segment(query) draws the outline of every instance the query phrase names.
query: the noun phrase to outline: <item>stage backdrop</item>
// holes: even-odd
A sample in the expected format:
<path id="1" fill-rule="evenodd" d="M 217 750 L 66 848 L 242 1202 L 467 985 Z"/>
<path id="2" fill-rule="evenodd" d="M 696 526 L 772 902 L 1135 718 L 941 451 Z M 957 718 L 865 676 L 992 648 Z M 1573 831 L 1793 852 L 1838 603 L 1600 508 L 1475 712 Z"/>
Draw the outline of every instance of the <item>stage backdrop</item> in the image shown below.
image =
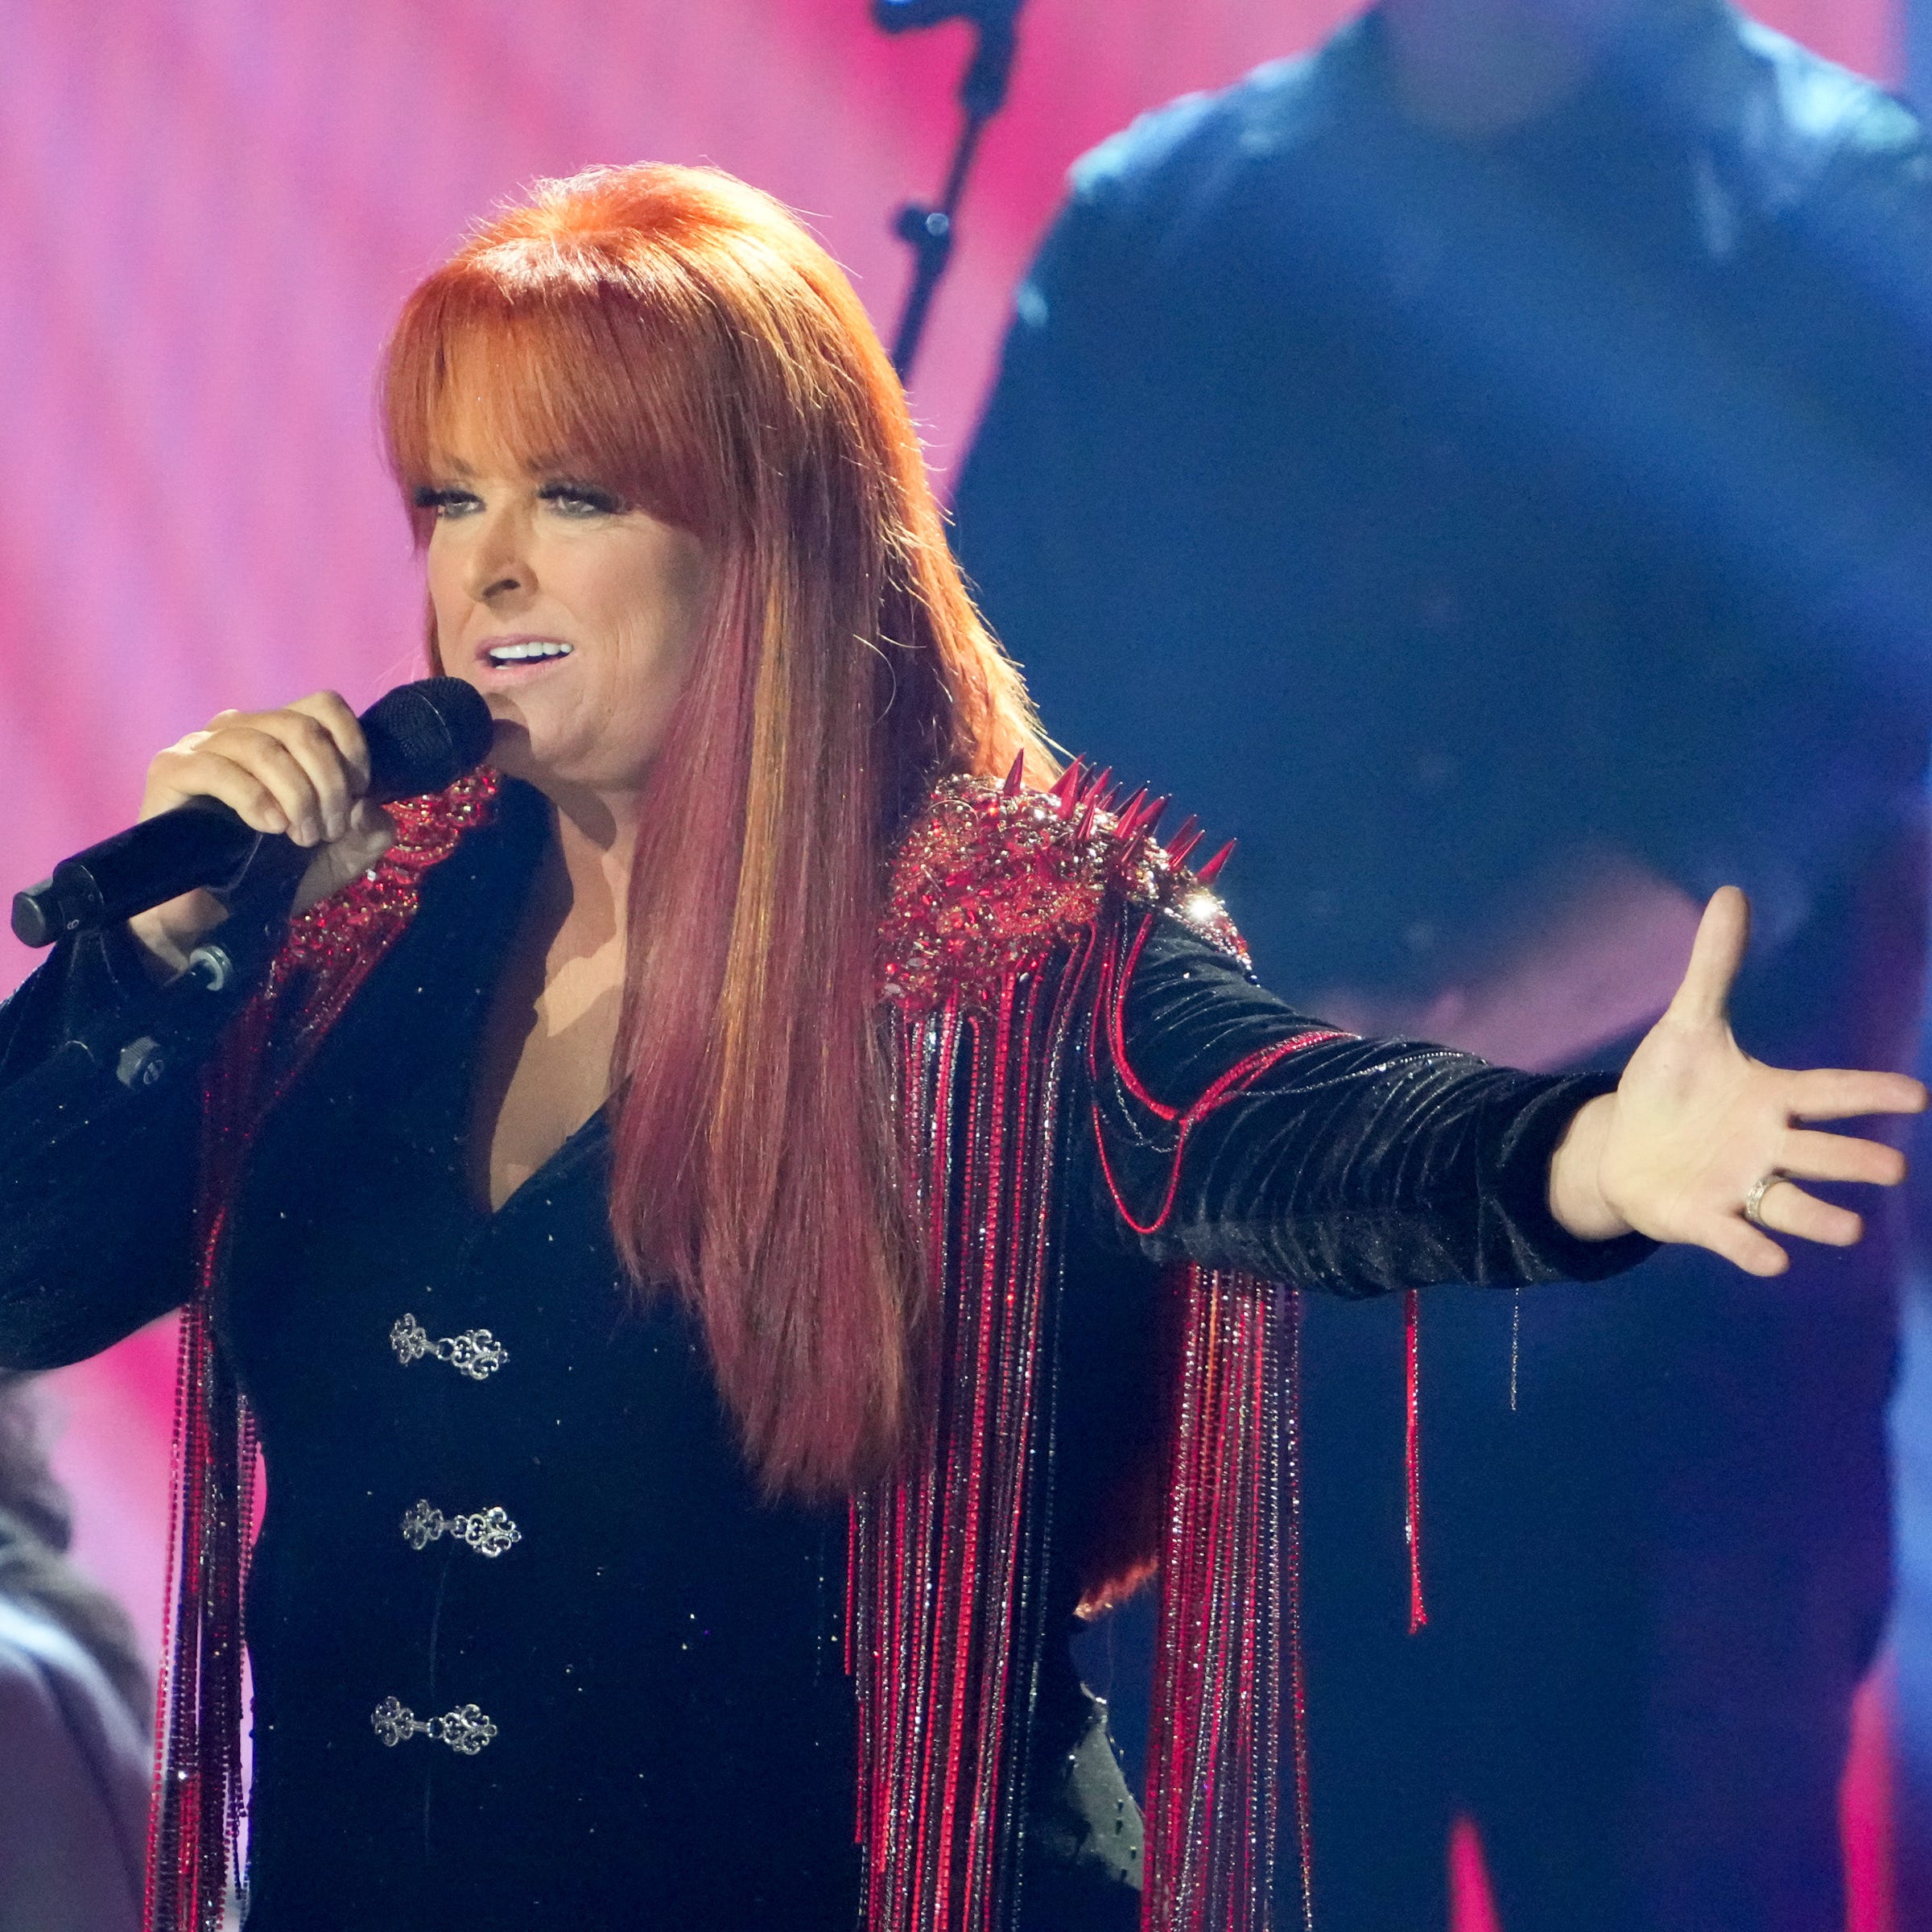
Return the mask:
<path id="1" fill-rule="evenodd" d="M 887 328 L 906 281 L 890 210 L 937 185 L 955 123 L 952 92 L 967 45 L 959 28 L 889 42 L 871 31 L 860 0 L 18 0 L 10 9 L 0 142 L 0 881 L 10 889 L 133 815 L 147 758 L 222 705 L 262 706 L 333 685 L 359 707 L 418 665 L 420 596 L 402 520 L 377 460 L 370 372 L 402 294 L 480 213 L 535 176 L 643 157 L 716 163 L 770 189 L 807 215 Z M 1311 43 L 1352 10 L 1335 0 L 1033 0 L 1010 111 L 990 136 L 914 398 L 943 480 L 970 431 L 1015 283 L 1075 155 L 1150 105 Z M 78 1494 L 83 1559 L 124 1597 L 153 1645 L 161 1587 L 171 1343 L 162 1329 L 56 1379 L 61 1468 Z M 1764 0 L 1760 15 L 1855 67 L 1888 74 L 1896 62 L 1892 0 Z M 0 940 L 0 989 L 31 964 L 10 939 Z"/>

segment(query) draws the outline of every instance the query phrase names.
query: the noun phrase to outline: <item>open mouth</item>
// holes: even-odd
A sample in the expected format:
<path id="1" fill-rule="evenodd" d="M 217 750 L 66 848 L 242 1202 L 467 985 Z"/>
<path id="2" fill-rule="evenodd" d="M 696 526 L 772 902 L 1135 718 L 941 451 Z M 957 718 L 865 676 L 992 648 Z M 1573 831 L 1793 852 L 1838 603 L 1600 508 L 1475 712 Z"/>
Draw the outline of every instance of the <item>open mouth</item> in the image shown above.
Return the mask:
<path id="1" fill-rule="evenodd" d="M 572 654 L 572 646 L 555 641 L 514 642 L 489 648 L 485 654 L 486 661 L 493 667 L 504 667 L 564 658 Z"/>

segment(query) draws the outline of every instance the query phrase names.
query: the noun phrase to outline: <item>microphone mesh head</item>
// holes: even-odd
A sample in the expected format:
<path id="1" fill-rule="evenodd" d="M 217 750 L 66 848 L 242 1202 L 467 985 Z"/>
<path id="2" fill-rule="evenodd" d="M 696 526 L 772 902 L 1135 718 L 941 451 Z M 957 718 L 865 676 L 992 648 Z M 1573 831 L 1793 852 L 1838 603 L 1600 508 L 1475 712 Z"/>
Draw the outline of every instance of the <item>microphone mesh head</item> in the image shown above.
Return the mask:
<path id="1" fill-rule="evenodd" d="M 380 803 L 441 791 L 485 758 L 493 740 L 493 723 L 484 698 L 470 685 L 453 677 L 436 677 L 402 686 L 386 694 L 359 720 L 368 742 L 371 766 L 370 796 Z"/>

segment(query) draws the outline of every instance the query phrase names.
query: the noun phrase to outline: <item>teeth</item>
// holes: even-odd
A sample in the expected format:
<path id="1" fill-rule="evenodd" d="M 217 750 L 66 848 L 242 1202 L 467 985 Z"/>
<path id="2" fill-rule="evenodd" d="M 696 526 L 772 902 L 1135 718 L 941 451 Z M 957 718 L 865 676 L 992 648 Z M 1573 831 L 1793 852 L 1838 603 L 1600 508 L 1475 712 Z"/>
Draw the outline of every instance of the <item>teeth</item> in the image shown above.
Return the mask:
<path id="1" fill-rule="evenodd" d="M 492 663 L 498 664 L 570 655 L 572 648 L 566 644 L 552 642 L 539 642 L 494 647 L 486 654 Z"/>

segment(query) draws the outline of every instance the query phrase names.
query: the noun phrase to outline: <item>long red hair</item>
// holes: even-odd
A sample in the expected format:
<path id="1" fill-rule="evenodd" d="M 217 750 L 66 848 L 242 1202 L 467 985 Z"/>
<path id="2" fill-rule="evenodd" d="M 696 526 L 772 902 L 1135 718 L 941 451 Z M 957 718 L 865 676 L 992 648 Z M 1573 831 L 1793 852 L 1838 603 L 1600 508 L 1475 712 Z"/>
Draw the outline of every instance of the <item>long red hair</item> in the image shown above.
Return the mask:
<path id="1" fill-rule="evenodd" d="M 675 1284 L 701 1317 L 718 1382 L 769 1490 L 819 1498 L 862 1485 L 892 1466 L 918 1402 L 924 1297 L 920 1258 L 902 1205 L 898 1154 L 872 1009 L 873 955 L 884 881 L 896 834 L 936 777 L 951 772 L 1001 776 L 1023 754 L 1036 781 L 1054 770 L 1016 670 L 980 621 L 953 563 L 900 386 L 847 279 L 815 240 L 774 200 L 719 171 L 643 164 L 551 181 L 481 229 L 411 296 L 389 348 L 382 386 L 388 453 L 407 499 L 431 477 L 434 449 L 453 420 L 527 469 L 567 468 L 701 539 L 717 566 L 709 632 L 652 771 L 630 893 L 625 980 L 614 1067 L 611 1218 L 620 1254 L 640 1285 Z"/>

